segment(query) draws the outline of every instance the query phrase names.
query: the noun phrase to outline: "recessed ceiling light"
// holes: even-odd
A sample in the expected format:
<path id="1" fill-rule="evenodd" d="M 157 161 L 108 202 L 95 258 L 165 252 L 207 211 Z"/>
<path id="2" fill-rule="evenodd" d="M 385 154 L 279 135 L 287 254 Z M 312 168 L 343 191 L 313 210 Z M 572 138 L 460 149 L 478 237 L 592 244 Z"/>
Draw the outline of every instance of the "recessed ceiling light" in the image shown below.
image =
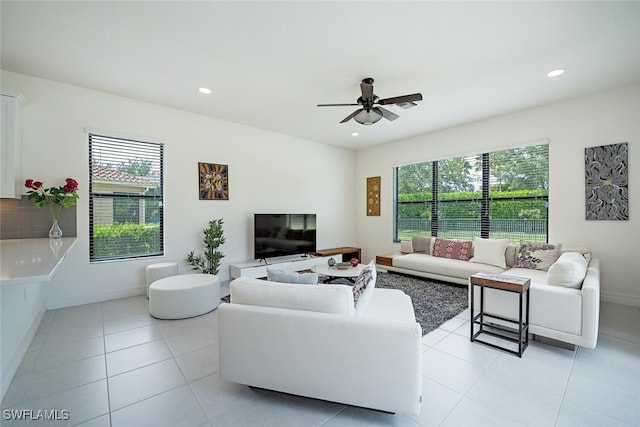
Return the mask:
<path id="1" fill-rule="evenodd" d="M 560 69 L 556 69 L 549 72 L 547 74 L 548 77 L 556 77 L 561 75 L 565 73 L 566 70 L 561 68 Z"/>
<path id="2" fill-rule="evenodd" d="M 198 89 L 200 93 L 205 94 L 211 94 L 211 89 L 204 87 L 202 87 Z"/>
<path id="3" fill-rule="evenodd" d="M 355 137 L 355 136 L 359 136 L 359 133 L 355 132 L 351 134 L 351 135 Z"/>

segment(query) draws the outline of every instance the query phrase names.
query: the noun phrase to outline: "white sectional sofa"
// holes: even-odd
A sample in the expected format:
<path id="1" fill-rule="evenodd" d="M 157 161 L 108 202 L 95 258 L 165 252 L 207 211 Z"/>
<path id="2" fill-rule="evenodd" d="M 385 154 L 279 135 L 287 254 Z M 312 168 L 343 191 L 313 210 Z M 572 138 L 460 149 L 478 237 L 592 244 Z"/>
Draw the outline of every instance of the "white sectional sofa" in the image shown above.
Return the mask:
<path id="1" fill-rule="evenodd" d="M 289 284 L 242 277 L 230 282 L 231 302 L 221 304 L 218 309 L 219 363 L 221 379 L 227 381 L 319 399 L 385 411 L 414 415 L 419 413 L 422 390 L 422 340 L 421 326 L 416 322 L 411 299 L 401 291 L 373 288 L 366 307 L 354 308 L 353 288 L 345 285 L 307 285 Z"/>
<path id="2" fill-rule="evenodd" d="M 393 257 L 391 266 L 382 265 L 386 270 L 468 285 L 470 275 L 482 272 L 531 278 L 530 297 L 530 333 L 571 344 L 589 348 L 596 348 L 598 333 L 600 297 L 600 264 L 598 259 L 591 257 L 588 248 L 568 248 L 557 245 L 561 259 L 536 260 L 549 263 L 548 271 L 524 263 L 528 268 L 516 267 L 522 264 L 519 253 L 519 246 L 513 244 L 497 245 L 495 240 L 475 239 L 472 245 L 469 260 L 452 259 L 433 255 L 435 238 L 420 237 L 401 244 L 401 254 Z M 485 290 L 485 312 L 517 319 L 518 302 L 516 294 L 490 289 Z M 576 252 L 584 257 L 584 267 L 573 268 L 573 264 L 567 260 L 575 260 Z M 479 309 L 479 290 L 476 286 L 475 311 Z M 498 259 L 497 252 L 489 255 L 486 251 L 500 251 L 502 247 L 502 260 Z M 420 251 L 415 251 L 414 246 L 419 246 Z"/>

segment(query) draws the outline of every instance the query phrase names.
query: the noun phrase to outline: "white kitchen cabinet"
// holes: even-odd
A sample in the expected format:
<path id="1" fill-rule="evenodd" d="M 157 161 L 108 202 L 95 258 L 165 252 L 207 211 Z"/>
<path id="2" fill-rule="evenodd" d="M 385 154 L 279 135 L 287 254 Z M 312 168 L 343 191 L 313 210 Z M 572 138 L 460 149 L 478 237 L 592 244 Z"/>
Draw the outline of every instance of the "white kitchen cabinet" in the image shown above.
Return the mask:
<path id="1" fill-rule="evenodd" d="M 0 143 L 1 147 L 0 154 L 0 198 L 20 198 L 23 186 L 21 169 L 22 165 L 21 131 L 22 123 L 22 109 L 25 102 L 24 97 L 18 94 L 11 94 L 2 92 L 1 96 L 0 117 Z"/>

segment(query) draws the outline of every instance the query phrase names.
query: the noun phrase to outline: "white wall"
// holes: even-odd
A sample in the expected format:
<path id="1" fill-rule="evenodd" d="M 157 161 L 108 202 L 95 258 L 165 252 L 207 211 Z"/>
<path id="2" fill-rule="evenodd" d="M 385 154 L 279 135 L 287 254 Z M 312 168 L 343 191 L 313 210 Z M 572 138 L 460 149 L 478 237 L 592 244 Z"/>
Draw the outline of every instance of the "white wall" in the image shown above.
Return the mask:
<path id="1" fill-rule="evenodd" d="M 144 266 L 153 262 L 180 261 L 180 272 L 189 272 L 184 259 L 189 251 L 201 249 L 202 230 L 212 218 L 224 218 L 226 241 L 220 276 L 224 280 L 229 278 L 229 264 L 253 258 L 252 221 L 254 212 L 279 212 L 316 213 L 318 224 L 318 249 L 355 243 L 355 209 L 352 186 L 344 184 L 355 181 L 355 154 L 351 151 L 117 96 L 3 71 L 1 87 L 23 93 L 28 101 L 23 111 L 23 176 L 45 181 L 46 185 L 56 185 L 68 177 L 75 177 L 80 183 L 78 210 L 78 241 L 47 288 L 47 308 L 67 306 L 143 293 Z M 88 248 L 88 137 L 84 128 L 103 130 L 118 135 L 134 136 L 165 143 L 165 256 L 161 258 L 89 264 Z M 229 165 L 229 201 L 199 201 L 197 165 L 199 161 Z"/>
<path id="2" fill-rule="evenodd" d="M 399 250 L 399 245 L 392 243 L 393 211 L 393 168 L 398 165 L 516 146 L 532 141 L 548 138 L 550 142 L 550 183 L 549 240 L 571 246 L 588 246 L 601 261 L 602 298 L 609 301 L 640 306 L 640 282 L 638 278 L 637 257 L 640 240 L 640 115 L 640 86 L 632 86 L 528 110 L 358 151 L 356 163 L 357 203 L 356 207 L 357 240 L 365 252 L 365 259 L 381 253 Z M 622 142 L 629 142 L 629 174 L 630 219 L 626 221 L 585 221 L 584 148 Z M 366 177 L 381 176 L 382 202 L 380 217 L 367 217 L 365 213 L 365 199 Z"/>
<path id="3" fill-rule="evenodd" d="M 635 185 L 640 181 L 640 86 L 632 86 L 528 110 L 354 152 L 120 97 L 3 71 L 1 87 L 23 93 L 28 101 L 23 113 L 23 177 L 43 180 L 52 185 L 69 176 L 77 178 L 81 185 L 78 213 L 78 241 L 46 292 L 48 308 L 71 305 L 141 293 L 145 264 L 166 260 L 179 261 L 183 273 L 189 268 L 183 260 L 188 251 L 200 249 L 201 231 L 210 219 L 224 217 L 226 240 L 221 277 L 228 278 L 228 264 L 252 257 L 252 213 L 257 212 L 316 212 L 318 216 L 318 246 L 356 245 L 363 248 L 365 262 L 377 254 L 399 249 L 392 241 L 393 211 L 393 166 L 515 146 L 545 138 L 550 140 L 550 242 L 589 246 L 602 261 L 603 299 L 640 306 L 640 283 L 634 273 L 635 249 L 640 238 L 640 195 Z M 86 127 L 165 142 L 166 257 L 154 259 L 90 264 L 88 258 L 88 148 Z M 630 219 L 626 221 L 586 221 L 584 210 L 584 147 L 629 142 Z M 228 164 L 230 176 L 230 201 L 199 201 L 197 189 L 197 165 L 199 161 Z M 367 217 L 365 213 L 366 177 L 382 176 L 381 217 Z"/>

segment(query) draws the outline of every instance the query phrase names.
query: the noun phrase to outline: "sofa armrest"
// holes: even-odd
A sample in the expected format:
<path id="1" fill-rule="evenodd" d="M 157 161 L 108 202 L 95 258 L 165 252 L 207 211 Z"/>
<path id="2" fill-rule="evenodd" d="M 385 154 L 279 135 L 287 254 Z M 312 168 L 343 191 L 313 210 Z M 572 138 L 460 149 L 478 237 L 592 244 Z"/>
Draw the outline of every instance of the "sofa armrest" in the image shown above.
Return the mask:
<path id="1" fill-rule="evenodd" d="M 414 322 L 397 322 L 287 309 L 222 303 L 218 309 L 219 365 L 221 379 L 228 381 L 309 397 L 386 411 L 419 414 L 422 388 L 422 350 L 420 325 Z"/>
<path id="2" fill-rule="evenodd" d="M 595 348 L 597 343 L 599 324 L 600 294 L 600 263 L 598 258 L 592 258 L 587 269 L 587 272 L 581 288 L 583 304 L 582 311 L 582 338 L 583 342 L 582 346 L 590 348 Z"/>

